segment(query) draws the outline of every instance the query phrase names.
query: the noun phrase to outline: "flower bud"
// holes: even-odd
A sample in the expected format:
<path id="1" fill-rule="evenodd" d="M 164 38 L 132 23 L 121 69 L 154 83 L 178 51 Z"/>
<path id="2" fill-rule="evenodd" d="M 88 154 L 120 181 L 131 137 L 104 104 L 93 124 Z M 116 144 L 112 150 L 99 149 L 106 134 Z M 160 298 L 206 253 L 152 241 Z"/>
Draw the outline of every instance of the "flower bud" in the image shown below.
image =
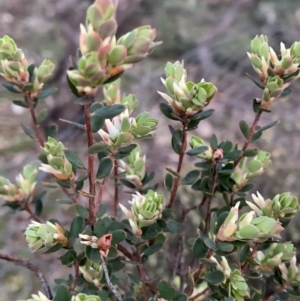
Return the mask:
<path id="1" fill-rule="evenodd" d="M 34 295 L 33 293 L 32 298 L 25 300 L 17 300 L 20 301 L 50 301 L 42 292 L 38 292 L 37 296 L 35 293 Z"/>
<path id="2" fill-rule="evenodd" d="M 153 224 L 156 220 L 161 218 L 163 207 L 164 200 L 163 195 L 157 193 L 151 190 L 149 190 L 146 195 L 142 195 L 138 192 L 134 195 L 131 201 L 128 202 L 131 204 L 131 211 L 127 210 L 121 203 L 120 206 L 123 212 L 129 220 L 131 226 L 135 235 L 140 236 L 142 233 L 141 228 Z"/>
<path id="3" fill-rule="evenodd" d="M 51 77 L 55 68 L 55 65 L 49 60 L 44 60 L 39 67 L 35 69 L 36 78 L 38 81 L 38 82 L 43 84 L 44 83 Z"/>
<path id="4" fill-rule="evenodd" d="M 96 0 L 93 5 L 90 6 L 87 11 L 86 22 L 89 27 L 90 24 L 94 31 L 96 31 L 100 36 L 103 41 L 106 37 L 111 37 L 115 35 L 117 28 L 117 24 L 115 18 L 116 8 L 111 0 Z"/>
<path id="5" fill-rule="evenodd" d="M 264 108 L 268 108 L 274 101 L 277 98 L 282 94 L 284 87 L 284 81 L 279 76 L 269 77 L 263 92 L 262 101 L 261 106 Z"/>
<path id="6" fill-rule="evenodd" d="M 83 275 L 84 279 L 88 282 L 93 283 L 96 287 L 100 288 L 101 286 L 100 280 L 102 279 L 103 274 L 103 270 L 102 265 L 94 263 L 94 262 L 88 260 L 85 264 L 86 265 L 82 266 L 79 267 L 80 271 Z"/>
<path id="7" fill-rule="evenodd" d="M 146 165 L 145 167 L 146 159 L 146 155 L 142 156 L 140 147 L 136 147 L 130 154 L 130 155 L 125 158 L 125 160 L 119 160 L 119 168 L 120 172 L 126 172 L 126 178 L 133 181 L 137 187 L 141 187 L 143 184 L 142 185 L 142 180 L 144 179 L 146 172 Z"/>
<path id="8" fill-rule="evenodd" d="M 250 291 L 246 281 L 242 275 L 240 270 L 236 269 L 232 271 L 228 264 L 227 259 L 223 256 L 221 256 L 221 262 L 220 262 L 215 258 L 213 256 L 209 258 L 217 264 L 217 269 L 223 272 L 223 273 L 225 277 L 224 282 L 220 284 L 222 288 L 228 291 L 229 291 L 229 296 L 233 295 L 235 299 L 241 301 L 245 299 L 250 297 Z"/>
<path id="9" fill-rule="evenodd" d="M 24 234 L 29 245 L 31 252 L 44 251 L 52 247 L 57 244 L 61 244 L 67 247 L 68 243 L 68 239 L 64 236 L 64 230 L 58 223 L 54 224 L 50 222 L 43 224 L 39 223 L 33 220 L 27 228 Z"/>
<path id="10" fill-rule="evenodd" d="M 101 301 L 100 297 L 95 295 L 87 295 L 83 293 L 79 293 L 81 294 L 77 294 L 77 295 L 72 297 L 71 301 Z"/>
<path id="11" fill-rule="evenodd" d="M 254 204 L 247 201 L 248 206 L 255 211 L 258 216 L 263 215 L 270 217 L 273 217 L 280 220 L 288 220 L 292 218 L 299 210 L 298 199 L 289 192 L 286 192 L 281 194 L 276 195 L 272 200 L 270 199 L 265 200 L 258 192 L 257 198 L 253 193 L 252 195 L 253 201 L 254 199 Z"/>
<path id="12" fill-rule="evenodd" d="M 271 207 L 272 205 L 273 213 L 274 217 L 278 218 L 282 220 L 288 220 L 292 218 L 298 213 L 299 209 L 298 198 L 293 195 L 289 192 L 284 192 L 286 193 L 279 194 L 274 197 L 270 203 Z"/>
<path id="13" fill-rule="evenodd" d="M 43 152 L 47 155 L 48 164 L 44 164 L 42 163 L 39 169 L 47 173 L 51 173 L 54 176 L 60 180 L 71 180 L 74 178 L 74 174 L 72 170 L 72 165 L 65 156 L 64 153 L 65 148 L 62 143 L 57 141 L 53 138 L 49 137 L 43 148 Z"/>
<path id="14" fill-rule="evenodd" d="M 38 173 L 38 169 L 36 165 L 32 163 L 24 166 L 23 171 L 16 178 L 16 185 L 11 183 L 9 180 L 3 177 L 0 177 L 0 196 L 6 201 L 11 202 L 18 201 L 16 202 L 24 201 L 28 197 L 33 194 L 36 183 L 37 173 Z"/>
<path id="15" fill-rule="evenodd" d="M 293 257 L 295 254 L 294 248 L 293 244 L 289 243 L 273 243 L 269 248 L 263 251 L 259 251 L 254 255 L 254 259 L 260 267 L 256 267 L 262 270 L 271 270 L 279 265 L 284 262 L 290 261 Z"/>
<path id="16" fill-rule="evenodd" d="M 209 104 L 212 99 L 216 93 L 217 89 L 212 83 L 206 82 L 202 79 L 200 83 L 196 84 L 192 82 L 186 82 L 186 75 L 187 73 L 182 64 L 181 65 L 178 61 L 173 64 L 167 63 L 165 70 L 166 76 L 166 80 L 162 79 L 161 78 L 162 82 L 167 89 L 169 94 L 158 92 L 171 106 L 175 115 L 182 116 L 191 116 L 195 114 Z"/>
<path id="17" fill-rule="evenodd" d="M 109 250 L 111 246 L 112 238 L 112 234 L 106 234 L 99 238 L 98 238 L 95 236 L 86 235 L 82 234 L 79 234 L 79 237 L 83 239 L 81 242 L 83 244 L 91 246 L 92 248 L 99 249 L 99 252 L 103 255 L 101 256 L 107 257 Z"/>
<path id="18" fill-rule="evenodd" d="M 132 125 L 132 127 L 130 131 L 134 138 L 136 139 L 140 139 L 151 138 L 153 135 L 158 123 L 158 120 L 153 118 L 148 118 L 149 114 L 148 112 L 144 112 L 140 114 L 133 120 Z"/>
<path id="19" fill-rule="evenodd" d="M 247 178 L 251 178 L 256 176 L 262 174 L 270 162 L 271 162 L 270 159 L 271 154 L 268 152 L 263 151 L 259 151 L 255 157 L 254 157 L 249 161 L 247 161 Z"/>
<path id="20" fill-rule="evenodd" d="M 154 42 L 156 35 L 156 30 L 152 28 L 148 24 L 137 28 L 130 32 L 120 37 L 117 42 L 117 45 L 122 45 L 126 47 L 127 51 L 127 56 L 124 62 L 126 64 L 134 64 L 142 60 L 152 53 L 155 47 L 161 44 L 163 42 Z"/>
<path id="21" fill-rule="evenodd" d="M 190 145 L 192 149 L 204 146 L 206 146 L 208 149 L 202 153 L 198 154 L 197 157 L 204 160 L 208 161 L 212 160 L 214 154 L 213 150 L 207 143 L 203 141 L 200 137 L 196 136 L 193 135 L 191 138 Z"/>

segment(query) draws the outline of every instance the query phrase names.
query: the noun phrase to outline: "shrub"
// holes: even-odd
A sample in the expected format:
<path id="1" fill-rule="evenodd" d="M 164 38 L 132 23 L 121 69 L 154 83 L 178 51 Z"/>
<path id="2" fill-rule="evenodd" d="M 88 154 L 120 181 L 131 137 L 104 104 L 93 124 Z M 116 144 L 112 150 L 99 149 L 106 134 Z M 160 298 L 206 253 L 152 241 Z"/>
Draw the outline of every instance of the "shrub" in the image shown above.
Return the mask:
<path id="1" fill-rule="evenodd" d="M 163 80 L 164 92 L 158 92 L 166 101 L 160 104 L 161 111 L 166 118 L 176 122 L 180 127 L 176 129 L 169 125 L 171 145 L 178 158 L 178 166 L 174 169 L 167 168 L 163 189 L 162 185 L 153 183 L 154 173 L 147 173 L 146 158 L 138 144 L 138 140 L 151 138 L 156 131 L 159 122 L 145 111 L 134 118 L 138 102 L 134 95 L 121 95 L 119 82 L 123 72 L 148 56 L 160 42 L 155 42 L 156 31 L 149 26 L 139 27 L 116 39 L 115 5 L 109 0 L 97 0 L 87 9 L 86 26 L 81 25 L 78 56 L 67 72 L 68 85 L 75 98 L 74 102 L 83 106 L 85 124 L 64 120 L 86 133 L 87 164 L 77 154 L 55 139 L 55 130 L 45 139 L 38 126 L 47 115 L 44 109 L 38 117 L 35 110 L 39 102 L 54 93 L 57 89 L 45 85 L 56 67 L 48 60 L 44 60 L 39 67 L 28 65 L 25 55 L 12 38 L 6 36 L 0 39 L 0 73 L 5 80 L 3 86 L 9 91 L 23 97 L 13 103 L 28 109 L 33 125 L 33 131 L 23 125 L 23 131 L 40 145 L 39 166 L 35 163 L 26 165 L 13 183 L 4 177 L 0 177 L 0 195 L 6 205 L 16 212 L 26 210 L 32 219 L 24 234 L 31 252 L 47 254 L 60 251 L 60 263 L 75 271 L 64 279 L 55 279 L 54 297 L 47 280 L 35 264 L 1 253 L 0 258 L 28 268 L 39 276 L 44 291 L 27 300 L 46 301 L 155 300 L 183 301 L 190 300 L 300 300 L 297 290 L 300 280 L 300 271 L 296 261 L 296 251 L 292 243 L 281 241 L 281 233 L 299 211 L 298 198 L 286 191 L 271 198 L 265 198 L 258 192 L 249 197 L 249 191 L 253 189 L 252 178 L 262 175 L 271 161 L 271 153 L 248 147 L 260 138 L 264 131 L 276 125 L 278 120 L 263 126 L 259 126 L 261 115 L 271 113 L 271 108 L 276 99 L 291 94 L 290 83 L 299 77 L 300 53 L 300 42 L 296 42 L 288 49 L 281 43 L 281 54 L 277 56 L 265 36 L 256 36 L 251 42 L 250 61 L 259 79 L 250 78 L 262 91 L 261 97 L 253 100 L 254 122 L 249 126 L 243 119 L 238 125 L 246 140 L 241 148 L 232 141 L 219 141 L 214 133 L 209 142 L 189 133 L 214 112 L 207 108 L 217 92 L 215 85 L 202 79 L 198 84 L 187 80 L 187 73 L 182 62 L 167 63 Z M 68 227 L 64 227 L 62 221 L 52 219 L 46 220 L 46 213 L 41 217 L 44 192 L 38 194 L 36 189 L 38 170 L 51 174 L 52 181 L 44 187 L 62 187 L 70 199 L 61 201 L 75 207 L 77 214 Z M 190 208 L 177 197 L 177 189 L 184 184 L 199 193 Z M 103 191 L 108 181 L 114 181 L 113 212 L 109 212 L 102 203 Z M 188 215 L 192 213 L 201 216 L 201 222 L 192 234 L 185 228 Z M 195 157 L 195 168 L 183 175 L 182 169 L 185 156 Z M 133 193 L 128 205 L 119 203 L 119 196 L 123 189 Z M 268 279 L 276 281 L 272 295 L 265 294 Z M 97 92 L 103 88 L 104 99 L 97 102 Z M 166 267 L 164 274 L 155 274 L 160 264 Z M 163 261 L 167 246 L 176 245 Z"/>

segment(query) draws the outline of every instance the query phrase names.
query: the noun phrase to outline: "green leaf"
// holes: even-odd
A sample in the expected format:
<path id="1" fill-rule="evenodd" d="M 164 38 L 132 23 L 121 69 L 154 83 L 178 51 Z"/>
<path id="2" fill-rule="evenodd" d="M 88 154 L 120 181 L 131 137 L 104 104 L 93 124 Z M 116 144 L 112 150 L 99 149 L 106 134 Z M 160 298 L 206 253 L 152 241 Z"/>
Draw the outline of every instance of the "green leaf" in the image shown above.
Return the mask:
<path id="1" fill-rule="evenodd" d="M 158 290 L 161 298 L 163 298 L 167 300 L 172 300 L 176 293 L 175 289 L 169 285 L 166 281 L 161 281 L 158 285 Z"/>
<path id="2" fill-rule="evenodd" d="M 104 81 L 103 85 L 105 85 L 111 83 L 115 81 L 119 78 L 121 77 L 121 75 L 125 72 L 123 71 L 121 72 L 116 75 L 110 77 L 105 81 Z"/>
<path id="3" fill-rule="evenodd" d="M 201 147 L 197 147 L 192 149 L 187 152 L 187 155 L 191 156 L 195 156 L 200 154 L 206 151 L 207 149 L 208 151 L 208 147 L 206 146 L 199 146 Z"/>
<path id="4" fill-rule="evenodd" d="M 193 247 L 193 257 L 196 259 L 205 258 L 206 254 L 208 250 L 207 246 L 206 246 L 203 241 L 199 236 L 195 241 Z"/>
<path id="5" fill-rule="evenodd" d="M 223 252 L 224 252 L 228 253 L 233 251 L 234 247 L 231 243 L 225 242 L 221 242 L 217 243 L 217 249 Z"/>
<path id="6" fill-rule="evenodd" d="M 250 246 L 251 245 L 247 244 L 241 249 L 240 256 L 240 262 L 241 264 L 245 262 L 251 251 L 250 250 Z"/>
<path id="7" fill-rule="evenodd" d="M 117 116 L 123 112 L 126 108 L 124 105 L 119 104 L 115 104 L 115 105 L 103 107 L 96 110 L 93 114 L 95 116 L 97 116 L 106 119 L 110 119 L 116 116 Z"/>
<path id="8" fill-rule="evenodd" d="M 91 97 L 85 96 L 87 97 L 80 97 L 75 99 L 74 103 L 77 104 L 81 105 L 92 104 L 94 101 L 95 100 Z"/>
<path id="9" fill-rule="evenodd" d="M 149 256 L 159 251 L 163 246 L 163 244 L 161 243 L 158 243 L 154 244 L 144 250 L 142 254 L 146 256 Z"/>
<path id="10" fill-rule="evenodd" d="M 46 129 L 46 137 L 50 137 L 54 138 L 56 136 L 57 132 L 57 125 L 54 124 L 50 126 Z"/>
<path id="11" fill-rule="evenodd" d="M 210 144 L 211 148 L 216 149 L 218 149 L 218 142 L 217 138 L 215 134 L 213 134 L 210 140 Z"/>
<path id="12" fill-rule="evenodd" d="M 99 131 L 103 126 L 105 122 L 105 119 L 101 117 L 97 116 L 92 116 L 91 119 L 92 132 L 95 133 Z"/>
<path id="13" fill-rule="evenodd" d="M 31 139 L 35 139 L 35 134 L 27 127 L 23 124 L 22 123 L 20 124 L 25 134 L 29 136 Z"/>
<path id="14" fill-rule="evenodd" d="M 170 105 L 164 104 L 166 103 L 161 103 L 159 107 L 160 107 L 161 112 L 168 118 L 172 120 L 179 120 L 173 113 L 173 111 Z"/>
<path id="15" fill-rule="evenodd" d="M 178 130 L 177 129 L 176 134 L 172 135 L 171 143 L 172 147 L 176 154 L 177 153 L 179 155 L 181 151 L 181 144 L 182 134 L 183 136 L 182 130 Z"/>
<path id="16" fill-rule="evenodd" d="M 206 235 L 201 232 L 201 230 L 199 230 L 200 237 L 201 237 L 204 243 L 208 248 L 213 250 L 214 251 L 215 251 L 217 247 L 216 248 L 216 243 L 212 240 Z"/>
<path id="17" fill-rule="evenodd" d="M 89 212 L 86 208 L 82 207 L 84 206 L 76 205 L 76 210 L 79 215 L 80 216 L 85 219 L 88 218 L 89 214 Z"/>
<path id="18" fill-rule="evenodd" d="M 180 174 L 176 171 L 170 168 L 166 168 L 167 171 L 175 177 L 178 178 L 180 178 Z"/>
<path id="19" fill-rule="evenodd" d="M 41 199 L 37 199 L 35 202 L 35 212 L 37 216 L 40 216 L 42 212 L 43 208 L 43 204 Z"/>
<path id="20" fill-rule="evenodd" d="M 74 241 L 83 230 L 85 223 L 84 218 L 80 217 L 82 216 L 78 216 L 74 218 L 71 224 L 71 226 L 68 239 L 69 239 L 69 245 L 72 246 L 74 242 Z"/>
<path id="21" fill-rule="evenodd" d="M 167 173 L 165 177 L 164 184 L 167 190 L 170 191 L 172 190 L 173 184 L 173 176 L 169 173 Z"/>
<path id="22" fill-rule="evenodd" d="M 247 73 L 246 72 L 246 76 L 253 81 L 254 84 L 255 82 L 255 86 L 256 84 L 259 88 L 263 90 L 264 88 L 264 86 L 259 82 L 255 79 L 254 79 Z"/>
<path id="23" fill-rule="evenodd" d="M 57 290 L 56 293 L 55 297 L 54 297 L 53 301 L 70 301 L 71 297 L 69 290 L 66 286 L 62 285 L 60 285 Z"/>
<path id="24" fill-rule="evenodd" d="M 238 158 L 242 155 L 242 151 L 240 150 L 235 150 L 233 151 L 232 151 L 224 155 L 224 159 L 232 160 L 232 161 L 237 159 Z"/>
<path id="25" fill-rule="evenodd" d="M 112 232 L 112 244 L 117 244 L 125 240 L 127 236 L 126 232 L 122 230 L 116 230 Z"/>
<path id="26" fill-rule="evenodd" d="M 88 153 L 91 154 L 95 154 L 97 153 L 106 151 L 108 149 L 108 145 L 104 142 L 100 142 L 93 144 L 90 148 L 89 146 Z"/>
<path id="27" fill-rule="evenodd" d="M 288 87 L 289 88 L 284 89 L 281 95 L 280 94 L 280 98 L 283 98 L 288 96 L 292 93 L 292 89 Z"/>
<path id="28" fill-rule="evenodd" d="M 64 153 L 66 157 L 72 165 L 73 166 L 79 169 L 83 169 L 85 168 L 83 163 L 76 153 L 73 152 L 67 149 L 63 151 L 65 152 Z"/>
<path id="29" fill-rule="evenodd" d="M 211 272 L 210 272 L 205 275 L 204 278 L 206 281 L 208 283 L 212 285 L 218 285 L 222 283 L 224 281 L 225 277 L 222 271 L 218 270 L 216 270 Z"/>
<path id="30" fill-rule="evenodd" d="M 130 144 L 130 145 L 122 147 L 119 148 L 117 153 L 115 155 L 115 159 L 120 159 L 124 157 L 128 157 L 126 156 L 130 155 L 131 151 L 135 149 L 137 146 L 137 144 Z"/>
<path id="31" fill-rule="evenodd" d="M 175 233 L 179 233 L 183 231 L 184 229 L 184 228 L 183 224 L 178 222 L 174 220 L 169 220 L 167 223 L 167 228 L 170 232 L 170 233 L 174 234 Z"/>
<path id="32" fill-rule="evenodd" d="M 251 301 L 259 301 L 263 300 L 263 295 L 257 292 L 255 292 L 252 296 Z"/>
<path id="33" fill-rule="evenodd" d="M 116 248 L 113 246 L 111 246 L 109 250 L 108 257 L 109 258 L 116 258 L 118 256 L 118 252 Z"/>
<path id="34" fill-rule="evenodd" d="M 76 87 L 71 81 L 69 78 L 68 74 L 67 76 L 67 82 L 69 87 L 71 91 L 76 97 L 80 97 L 81 96 L 78 91 Z M 71 70 L 72 70 L 72 68 L 68 69 Z"/>
<path id="35" fill-rule="evenodd" d="M 96 249 L 89 246 L 87 246 L 86 249 L 85 254 L 86 252 L 86 257 L 91 261 L 98 264 L 102 262 L 101 261 L 99 249 Z"/>
<path id="36" fill-rule="evenodd" d="M 27 103 L 23 101 L 19 100 L 13 100 L 13 103 L 18 106 L 22 107 L 27 108 L 29 107 Z"/>
<path id="37" fill-rule="evenodd" d="M 275 121 L 274 121 L 268 124 L 267 125 L 260 128 L 259 131 L 264 131 L 274 126 L 280 122 L 279 120 Z"/>
<path id="38" fill-rule="evenodd" d="M 248 138 L 250 134 L 250 129 L 247 123 L 245 122 L 247 121 L 242 120 L 241 122 L 240 120 L 239 126 L 242 133 L 245 138 L 248 139 Z"/>
<path id="39" fill-rule="evenodd" d="M 129 188 L 134 189 L 136 188 L 135 184 L 132 182 L 126 179 L 122 179 L 121 177 L 120 181 L 123 185 Z"/>
<path id="40" fill-rule="evenodd" d="M 255 142 L 255 141 L 259 140 L 259 139 L 262 135 L 262 131 L 260 130 L 258 130 L 253 136 L 251 142 Z"/>
<path id="41" fill-rule="evenodd" d="M 174 129 L 171 125 L 167 126 L 169 127 L 171 133 L 173 138 L 174 138 L 175 142 L 180 145 L 181 143 L 182 135 L 178 134 L 183 132 L 181 131 L 179 131 L 179 132 Z"/>
<path id="42" fill-rule="evenodd" d="M 182 179 L 181 184 L 184 185 L 191 185 L 198 179 L 200 175 L 200 171 L 196 170 L 191 170 L 193 171 L 188 172 L 188 174 Z"/>
<path id="43" fill-rule="evenodd" d="M 55 87 L 50 87 L 48 88 L 43 89 L 40 93 L 39 93 L 37 97 L 39 98 L 37 99 L 42 99 L 46 98 L 51 95 L 57 91 L 57 88 Z"/>
<path id="44" fill-rule="evenodd" d="M 213 114 L 214 110 L 215 109 L 210 109 L 206 110 L 199 112 L 191 117 L 191 120 L 200 120 L 200 121 L 205 119 L 209 117 Z"/>
<path id="45" fill-rule="evenodd" d="M 79 123 L 64 119 L 60 118 L 59 120 L 62 122 L 70 124 L 75 126 L 80 129 L 85 130 L 85 125 L 79 124 Z"/>
<path id="46" fill-rule="evenodd" d="M 179 294 L 176 294 L 174 298 L 171 300 L 176 301 L 187 301 L 188 298 L 186 294 L 181 293 L 177 293 Z"/>
<path id="47" fill-rule="evenodd" d="M 48 114 L 48 110 L 49 109 L 45 108 L 41 110 L 39 114 L 38 113 L 36 120 L 37 118 L 37 122 L 38 124 L 44 121 L 46 118 Z"/>
<path id="48" fill-rule="evenodd" d="M 6 82 L 2 83 L 3 88 L 4 87 L 9 91 L 13 93 L 20 94 L 20 93 L 16 88 L 15 89 L 16 85 Z"/>
<path id="49" fill-rule="evenodd" d="M 111 173 L 114 166 L 114 164 L 112 160 L 108 157 L 105 157 L 100 161 L 96 177 L 98 178 L 96 179 L 100 179 L 108 177 Z"/>
<path id="50" fill-rule="evenodd" d="M 99 209 L 97 215 L 97 217 L 101 217 L 105 214 L 106 210 L 106 206 L 104 204 L 100 204 Z"/>
<path id="51" fill-rule="evenodd" d="M 76 258 L 76 252 L 74 250 L 70 250 L 68 251 L 60 257 L 61 262 L 63 265 L 67 265 L 73 262 Z"/>
<path id="52" fill-rule="evenodd" d="M 108 233 L 109 233 L 111 222 L 111 220 L 107 217 L 96 222 L 94 228 L 94 232 L 97 237 L 100 238 L 104 235 Z"/>
<path id="53" fill-rule="evenodd" d="M 257 154 L 259 150 L 257 149 L 247 149 L 243 152 L 243 156 L 246 157 L 252 157 L 256 155 L 257 155 Z"/>
<path id="54" fill-rule="evenodd" d="M 42 254 L 49 254 L 57 251 L 63 248 L 64 246 L 61 244 L 57 244 L 55 245 L 47 250 L 48 251 L 46 251 Z"/>
<path id="55" fill-rule="evenodd" d="M 240 189 L 239 192 L 246 192 L 252 189 L 252 187 L 253 189 L 255 185 L 250 183 L 248 184 L 247 184 Z"/>

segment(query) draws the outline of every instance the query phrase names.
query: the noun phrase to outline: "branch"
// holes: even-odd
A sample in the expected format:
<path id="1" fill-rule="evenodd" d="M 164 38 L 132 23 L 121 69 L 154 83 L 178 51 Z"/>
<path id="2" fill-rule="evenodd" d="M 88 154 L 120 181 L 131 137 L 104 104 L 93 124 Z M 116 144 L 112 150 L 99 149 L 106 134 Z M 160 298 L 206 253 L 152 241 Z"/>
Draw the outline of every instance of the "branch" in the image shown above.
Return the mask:
<path id="1" fill-rule="evenodd" d="M 91 153 L 88 156 L 88 168 L 89 188 L 89 194 L 93 196 L 89 198 L 89 215 L 88 222 L 91 223 L 93 222 L 95 209 L 94 196 L 95 198 L 95 186 L 94 165 L 94 157 Z M 87 134 L 87 139 L 88 147 L 92 146 L 93 144 L 93 136 L 91 122 L 90 108 L 90 104 L 86 104 L 85 106 L 84 104 L 84 112 L 85 122 Z"/>
<path id="2" fill-rule="evenodd" d="M 180 173 L 182 166 L 183 160 L 185 153 L 187 142 L 187 128 L 188 124 L 186 120 L 185 122 L 182 123 L 183 127 L 183 132 L 181 144 L 181 148 L 180 152 L 178 165 L 177 168 L 177 173 Z M 170 209 L 173 205 L 176 195 L 179 184 L 179 177 L 176 177 L 174 181 L 174 185 L 172 190 L 171 192 L 169 204 L 166 206 Z"/>
<path id="3" fill-rule="evenodd" d="M 209 289 L 208 287 L 202 291 L 194 296 L 193 295 L 190 299 L 189 297 L 189 301 L 195 300 L 196 299 L 205 294 Z"/>
<path id="4" fill-rule="evenodd" d="M 32 211 L 27 201 L 25 204 L 23 204 L 21 203 L 22 208 L 29 213 L 31 218 L 40 223 L 42 222 L 40 218 L 35 214 Z"/>
<path id="5" fill-rule="evenodd" d="M 123 301 L 122 297 L 116 288 L 112 283 L 109 277 L 109 275 L 107 267 L 104 259 L 101 253 L 100 254 L 100 260 L 101 258 L 102 265 L 104 272 L 106 281 L 109 287 L 116 297 L 118 301 Z"/>
<path id="6" fill-rule="evenodd" d="M 105 184 L 108 178 L 104 178 L 101 185 L 98 195 L 96 202 L 96 204 L 94 204 L 94 215 L 92 216 L 96 217 L 102 200 L 104 189 Z"/>
<path id="7" fill-rule="evenodd" d="M 75 291 L 77 281 L 79 277 L 79 263 L 77 259 L 74 262 L 74 278 L 72 283 L 70 287 L 70 290 L 71 292 Z"/>
<path id="8" fill-rule="evenodd" d="M 12 262 L 16 265 L 25 267 L 30 270 L 39 278 L 42 285 L 43 290 L 48 299 L 52 300 L 53 296 L 48 283 L 44 275 L 38 267 L 30 262 L 31 261 L 27 261 L 12 257 L 8 255 L 0 253 L 0 259 Z"/>
<path id="9" fill-rule="evenodd" d="M 242 151 L 245 151 L 250 143 L 252 139 L 254 134 L 255 134 L 256 128 L 257 126 L 262 113 L 262 111 L 256 113 L 255 118 L 252 125 L 250 130 L 249 137 L 246 139 L 242 148 Z M 240 156 L 239 158 L 234 161 L 234 167 L 236 167 L 242 158 L 244 156 Z"/>
<path id="10" fill-rule="evenodd" d="M 137 264 L 138 271 L 140 275 L 142 283 L 142 289 L 144 300 L 144 301 L 148 301 L 148 296 L 147 296 L 145 280 L 146 280 L 146 275 L 143 264 L 142 263 L 140 251 L 138 245 L 136 248 L 136 253 L 138 261 L 138 266 Z"/>
<path id="11" fill-rule="evenodd" d="M 33 102 L 33 100 L 29 91 L 25 96 L 27 98 L 29 106 L 29 110 L 31 115 L 32 123 L 33 121 L 34 128 L 36 135 L 36 137 L 41 147 L 44 147 L 44 140 L 40 131 L 39 124 L 38 126 L 37 120 L 35 114 Z"/>
<path id="12" fill-rule="evenodd" d="M 213 166 L 213 174 L 211 192 L 210 191 L 211 195 L 208 199 L 207 202 L 207 208 L 205 222 L 205 228 L 204 232 L 207 234 L 209 231 L 210 222 L 211 214 L 210 210 L 211 204 L 212 199 L 215 193 L 215 191 L 217 184 L 217 169 L 218 165 L 217 161 L 214 161 Z"/>
<path id="13" fill-rule="evenodd" d="M 114 161 L 114 214 L 115 218 L 117 216 L 118 204 L 118 196 L 119 198 L 118 191 L 118 177 L 117 179 L 118 173 L 118 163 L 116 159 Z"/>
<path id="14" fill-rule="evenodd" d="M 253 248 L 251 252 L 248 257 L 250 259 L 252 259 L 255 254 L 256 253 L 258 248 L 258 244 L 256 243 L 255 243 Z M 248 261 L 245 261 L 243 265 L 241 267 L 241 271 L 245 270 L 246 266 L 247 267 L 249 263 Z"/>

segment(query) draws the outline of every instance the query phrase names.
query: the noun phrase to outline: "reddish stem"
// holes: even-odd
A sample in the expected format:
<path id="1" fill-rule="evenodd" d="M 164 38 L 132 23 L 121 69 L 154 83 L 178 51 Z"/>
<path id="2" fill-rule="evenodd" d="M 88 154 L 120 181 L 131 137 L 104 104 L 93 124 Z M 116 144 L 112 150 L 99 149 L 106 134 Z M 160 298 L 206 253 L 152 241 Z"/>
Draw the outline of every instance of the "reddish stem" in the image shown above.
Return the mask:
<path id="1" fill-rule="evenodd" d="M 116 159 L 114 161 L 114 214 L 115 218 L 117 216 L 118 208 L 119 195 L 118 184 L 118 177 L 117 179 L 118 173 L 118 163 Z"/>
<path id="2" fill-rule="evenodd" d="M 28 203 L 26 203 L 22 205 L 23 209 L 29 213 L 31 218 L 40 223 L 42 222 L 40 218 L 35 214 L 32 211 Z"/>
<path id="3" fill-rule="evenodd" d="M 211 195 L 207 200 L 207 208 L 205 220 L 205 228 L 204 232 L 207 234 L 209 231 L 210 227 L 211 209 L 210 211 L 212 199 L 214 194 L 215 194 L 215 190 L 217 185 L 217 167 L 218 165 L 216 161 L 213 164 L 213 174 L 211 191 Z"/>
<path id="4" fill-rule="evenodd" d="M 31 116 L 31 118 L 33 122 L 34 128 L 36 135 L 36 137 L 41 147 L 44 147 L 44 140 L 40 131 L 39 124 L 38 126 L 37 120 L 35 114 L 33 102 L 33 100 L 31 96 L 30 92 L 26 94 L 26 97 L 29 105 L 29 109 Z"/>
<path id="5" fill-rule="evenodd" d="M 89 194 L 93 196 L 89 198 L 89 214 L 88 223 L 92 223 L 94 218 L 95 206 L 94 200 L 95 196 L 95 186 L 94 165 L 94 157 L 91 153 L 88 156 L 88 169 L 89 189 Z M 87 136 L 87 139 L 88 147 L 91 147 L 93 144 L 93 136 L 91 122 L 90 108 L 90 104 L 86 104 L 85 106 L 84 104 L 84 113 Z"/>
<path id="6" fill-rule="evenodd" d="M 40 280 L 45 294 L 51 301 L 53 297 L 48 283 L 44 275 L 40 269 L 35 265 L 29 261 L 22 260 L 18 258 L 15 258 L 5 254 L 0 253 L 0 259 L 8 261 L 13 263 L 19 266 L 22 266 L 28 269 L 34 273 Z"/>
<path id="7" fill-rule="evenodd" d="M 256 128 L 257 126 L 262 113 L 262 111 L 261 111 L 257 113 L 256 114 L 256 115 L 252 125 L 250 129 L 250 132 L 248 137 L 245 141 L 243 146 L 242 149 L 243 153 L 246 150 L 252 139 L 254 134 L 255 134 Z M 244 156 L 240 156 L 239 158 L 234 161 L 234 167 L 236 167 L 240 161 L 243 157 Z"/>
<path id="8" fill-rule="evenodd" d="M 186 121 L 182 123 L 183 127 L 183 133 L 181 143 L 181 147 L 178 164 L 177 169 L 177 173 L 180 173 L 182 167 L 183 159 L 184 157 L 187 144 L 187 128 L 188 124 Z M 176 177 L 174 181 L 174 183 L 170 196 L 170 200 L 168 206 L 167 204 L 168 209 L 172 207 L 175 200 L 176 194 L 179 186 L 179 182 L 180 178 L 178 177 Z"/>

